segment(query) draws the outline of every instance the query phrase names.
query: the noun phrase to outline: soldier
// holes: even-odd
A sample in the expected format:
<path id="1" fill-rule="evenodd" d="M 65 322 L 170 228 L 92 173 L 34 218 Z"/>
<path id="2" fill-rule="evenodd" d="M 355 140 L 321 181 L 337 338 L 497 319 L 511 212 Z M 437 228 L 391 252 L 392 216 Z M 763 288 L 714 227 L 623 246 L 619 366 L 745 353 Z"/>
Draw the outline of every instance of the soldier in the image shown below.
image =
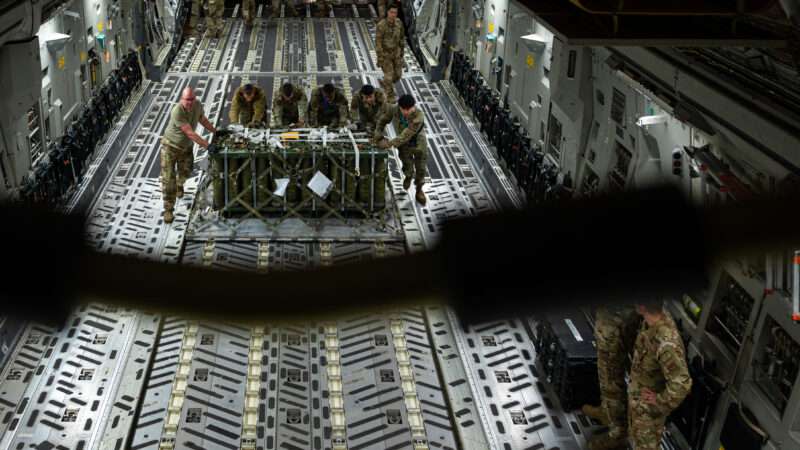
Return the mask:
<path id="1" fill-rule="evenodd" d="M 256 7 L 255 0 L 242 0 L 241 8 L 246 27 L 250 27 L 253 25 L 253 21 L 256 15 Z"/>
<path id="2" fill-rule="evenodd" d="M 282 1 L 285 5 L 285 14 L 291 16 L 295 17 L 299 15 L 298 11 L 296 9 L 291 0 L 286 1 Z M 281 6 L 282 0 L 272 0 L 272 13 L 274 18 L 280 17 L 281 11 Z"/>
<path id="3" fill-rule="evenodd" d="M 385 107 L 385 97 L 383 93 L 380 89 L 376 89 L 371 85 L 367 84 L 362 87 L 360 91 L 353 96 L 351 104 L 352 121 L 356 124 L 356 129 L 363 130 L 374 130 L 377 124 L 377 120 L 384 111 Z"/>
<path id="4" fill-rule="evenodd" d="M 212 38 L 220 38 L 224 24 L 223 14 L 224 16 L 224 0 L 206 0 L 206 19 L 208 36 Z"/>
<path id="5" fill-rule="evenodd" d="M 203 0 L 191 0 L 191 6 L 189 22 L 188 31 L 188 35 L 196 35 L 197 31 L 200 21 L 200 11 L 202 6 Z"/>
<path id="6" fill-rule="evenodd" d="M 349 121 L 349 112 L 347 100 L 342 90 L 329 83 L 324 85 L 313 90 L 311 97 L 308 112 L 310 125 L 314 127 L 320 127 L 327 126 L 330 128 L 339 128 L 348 125 Z"/>
<path id="7" fill-rule="evenodd" d="M 636 305 L 637 312 L 643 317 L 643 323 L 635 343 L 628 389 L 628 407 L 630 440 L 633 450 L 659 450 L 665 423 L 669 414 L 679 406 L 691 390 L 692 384 L 687 365 L 684 346 L 675 323 L 669 313 L 664 310 L 661 301 Z"/>
<path id="8" fill-rule="evenodd" d="M 317 6 L 317 13 L 318 17 L 329 17 L 332 6 L 331 5 L 331 0 L 316 0 Z"/>
<path id="9" fill-rule="evenodd" d="M 596 315 L 595 330 L 598 358 L 598 375 L 601 399 L 600 407 L 584 405 L 582 409 L 584 413 L 609 427 L 609 432 L 589 439 L 588 445 L 590 450 L 608 450 L 623 447 L 627 439 L 627 403 L 625 377 L 628 366 L 628 361 L 640 320 L 638 315 L 631 307 L 613 308 L 598 308 Z"/>
<path id="10" fill-rule="evenodd" d="M 388 0 L 377 0 L 378 14 L 378 19 L 379 21 L 385 18 L 386 16 L 386 11 Z"/>
<path id="11" fill-rule="evenodd" d="M 191 175 L 193 163 L 193 142 L 204 148 L 208 148 L 209 143 L 194 131 L 199 121 L 209 132 L 216 133 L 216 129 L 205 116 L 202 105 L 196 98 L 192 88 L 188 87 L 183 90 L 180 101 L 173 108 L 161 142 L 161 171 L 162 193 L 164 204 L 164 222 L 168 224 L 174 220 L 173 210 L 176 199 L 183 197 L 183 186 L 186 180 Z"/>
<path id="12" fill-rule="evenodd" d="M 424 114 L 415 108 L 415 98 L 407 94 L 400 97 L 397 104 L 388 107 L 378 121 L 373 140 L 380 148 L 385 149 L 391 147 L 397 147 L 402 166 L 402 170 L 405 176 L 403 186 L 405 190 L 409 190 L 412 178 L 416 181 L 416 201 L 424 206 L 426 202 L 426 197 L 423 191 L 426 174 L 427 142 L 424 127 Z M 391 140 L 384 139 L 384 128 L 391 121 L 397 133 L 395 138 Z"/>
<path id="13" fill-rule="evenodd" d="M 304 89 L 293 86 L 291 82 L 286 82 L 281 88 L 280 92 L 274 95 L 272 110 L 272 127 L 279 128 L 289 128 L 293 126 L 302 127 L 305 125 L 308 102 Z"/>
<path id="14" fill-rule="evenodd" d="M 233 96 L 231 109 L 229 115 L 231 123 L 238 123 L 246 126 L 249 128 L 255 128 L 263 126 L 265 121 L 266 97 L 265 92 L 261 88 L 249 83 L 238 88 Z"/>
<path id="15" fill-rule="evenodd" d="M 403 59 L 404 44 L 405 34 L 402 23 L 397 19 L 398 9 L 397 5 L 391 5 L 387 12 L 387 17 L 379 22 L 376 29 L 376 50 L 378 66 L 382 69 L 384 76 L 382 83 L 387 99 L 391 103 L 396 103 L 396 96 L 394 88 L 394 84 L 401 78 L 404 64 Z"/>

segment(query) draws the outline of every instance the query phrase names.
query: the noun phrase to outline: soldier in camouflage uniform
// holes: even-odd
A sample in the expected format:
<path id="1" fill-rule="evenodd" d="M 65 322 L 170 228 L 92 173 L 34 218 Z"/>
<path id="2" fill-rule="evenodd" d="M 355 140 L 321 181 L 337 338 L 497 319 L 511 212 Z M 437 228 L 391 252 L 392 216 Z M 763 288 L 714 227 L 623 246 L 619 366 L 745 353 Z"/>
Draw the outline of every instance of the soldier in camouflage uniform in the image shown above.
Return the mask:
<path id="1" fill-rule="evenodd" d="M 272 0 L 272 13 L 274 18 L 280 17 L 281 11 L 281 3 L 285 3 L 285 15 L 295 17 L 299 15 L 298 11 L 291 0 Z"/>
<path id="2" fill-rule="evenodd" d="M 169 121 L 162 137 L 161 156 L 161 172 L 162 194 L 164 205 L 164 223 L 171 223 L 174 219 L 173 209 L 177 198 L 181 198 L 183 194 L 184 183 L 191 175 L 194 158 L 193 153 L 193 142 L 204 148 L 208 148 L 209 143 L 195 132 L 196 125 L 200 122 L 209 132 L 216 133 L 216 129 L 205 116 L 202 106 L 195 96 L 192 88 L 188 87 L 183 90 L 179 103 L 174 106 L 171 112 Z"/>
<path id="3" fill-rule="evenodd" d="M 309 105 L 308 113 L 310 125 L 316 127 L 340 128 L 349 124 L 349 110 L 347 100 L 342 90 L 336 87 L 332 84 L 328 83 L 321 87 L 316 88 L 312 93 Z"/>
<path id="4" fill-rule="evenodd" d="M 249 128 L 257 128 L 265 125 L 266 96 L 265 92 L 261 88 L 248 83 L 238 88 L 234 94 L 232 101 L 231 109 L 229 114 L 230 122 L 242 124 Z"/>
<path id="5" fill-rule="evenodd" d="M 256 5 L 255 0 L 242 0 L 241 8 L 246 27 L 251 27 L 255 18 L 256 14 Z"/>
<path id="6" fill-rule="evenodd" d="M 351 110 L 352 120 L 356 125 L 356 129 L 371 131 L 375 129 L 378 119 L 385 109 L 385 97 L 383 93 L 380 89 L 376 89 L 371 85 L 367 84 L 362 87 L 360 91 L 353 96 L 350 109 Z"/>
<path id="7" fill-rule="evenodd" d="M 379 147 L 384 149 L 392 147 L 397 147 L 402 166 L 402 170 L 405 176 L 403 186 L 405 190 L 409 190 L 412 178 L 414 178 L 416 186 L 416 201 L 424 206 L 426 202 L 426 197 L 423 191 L 426 175 L 427 143 L 424 125 L 424 114 L 415 108 L 415 99 L 410 95 L 403 95 L 399 99 L 397 104 L 388 107 L 378 121 L 373 140 Z M 384 139 L 384 127 L 391 122 L 398 136 L 391 140 Z"/>
<path id="8" fill-rule="evenodd" d="M 280 92 L 273 95 L 272 118 L 272 128 L 289 128 L 292 126 L 303 127 L 306 122 L 306 116 L 308 104 L 308 100 L 304 90 L 287 82 L 281 88 Z"/>
<path id="9" fill-rule="evenodd" d="M 586 405 L 582 408 L 584 413 L 609 427 L 608 433 L 593 437 L 588 442 L 590 450 L 609 450 L 624 446 L 627 439 L 627 404 L 625 375 L 629 365 L 628 361 L 641 317 L 630 307 L 601 307 L 596 312 L 595 332 L 598 357 L 598 376 L 601 398 L 601 407 Z"/>
<path id="10" fill-rule="evenodd" d="M 644 319 L 635 344 L 628 388 L 628 407 L 630 440 L 633 450 L 659 450 L 665 423 L 669 414 L 679 406 L 691 390 L 692 382 L 687 365 L 684 346 L 674 321 L 668 312 L 664 311 L 660 302 L 637 305 L 637 311 Z"/>
<path id="11" fill-rule="evenodd" d="M 319 17 L 329 17 L 331 9 L 332 9 L 331 0 L 316 0 L 317 8 L 317 13 Z"/>
<path id="12" fill-rule="evenodd" d="M 207 27 L 206 31 L 211 38 L 220 38 L 221 36 L 224 25 L 224 21 L 223 17 L 224 13 L 224 0 L 206 0 L 206 19 Z"/>
<path id="13" fill-rule="evenodd" d="M 376 50 L 378 66 L 382 69 L 384 76 L 382 83 L 387 99 L 390 103 L 394 103 L 396 100 L 394 85 L 402 76 L 404 64 L 403 58 L 405 34 L 402 23 L 397 19 L 398 9 L 397 5 L 391 5 L 387 12 L 387 17 L 379 22 L 376 28 Z"/>

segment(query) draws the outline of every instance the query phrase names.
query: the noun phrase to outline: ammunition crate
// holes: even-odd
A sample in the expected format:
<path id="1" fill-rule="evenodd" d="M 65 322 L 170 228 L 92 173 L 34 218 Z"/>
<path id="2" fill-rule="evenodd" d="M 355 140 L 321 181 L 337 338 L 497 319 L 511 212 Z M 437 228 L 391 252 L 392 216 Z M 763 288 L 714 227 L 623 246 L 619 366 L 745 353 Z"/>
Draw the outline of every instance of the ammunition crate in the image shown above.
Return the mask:
<path id="1" fill-rule="evenodd" d="M 323 218 L 331 216 L 372 218 L 388 208 L 387 195 L 389 150 L 382 150 L 372 145 L 366 133 L 337 132 L 321 129 L 277 130 L 255 130 L 232 126 L 216 134 L 209 157 L 214 209 L 229 217 L 253 216 L 260 217 L 290 216 Z M 315 175 L 330 189 L 326 192 L 316 191 L 308 184 Z M 280 180 L 289 181 L 284 191 L 277 186 Z"/>

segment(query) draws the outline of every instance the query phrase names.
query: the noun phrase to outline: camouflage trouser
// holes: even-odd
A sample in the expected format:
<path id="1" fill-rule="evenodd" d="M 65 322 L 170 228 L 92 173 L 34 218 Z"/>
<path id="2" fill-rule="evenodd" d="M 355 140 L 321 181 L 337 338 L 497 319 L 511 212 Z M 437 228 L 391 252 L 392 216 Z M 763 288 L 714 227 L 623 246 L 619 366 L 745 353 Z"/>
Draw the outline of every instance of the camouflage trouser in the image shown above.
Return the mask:
<path id="1" fill-rule="evenodd" d="M 394 84 L 401 79 L 403 71 L 403 59 L 401 55 L 379 55 L 379 64 L 384 74 L 384 76 L 381 82 L 383 88 L 386 95 L 387 100 L 393 103 L 397 98 L 394 87 Z"/>
<path id="2" fill-rule="evenodd" d="M 207 0 L 206 6 L 207 6 L 206 16 L 207 32 L 214 34 L 218 34 L 222 32 L 224 25 L 224 21 L 223 17 L 224 13 L 224 0 Z"/>
<path id="3" fill-rule="evenodd" d="M 418 145 L 416 146 L 406 146 L 398 149 L 399 156 L 402 166 L 402 171 L 405 178 L 415 179 L 415 183 L 418 188 L 425 184 L 427 152 L 425 148 Z"/>
<path id="4" fill-rule="evenodd" d="M 189 27 L 193 32 L 197 28 L 200 22 L 200 12 L 202 5 L 203 0 L 191 0 L 191 11 L 189 21 Z"/>
<path id="5" fill-rule="evenodd" d="M 177 186 L 183 186 L 185 182 L 191 175 L 194 157 L 192 147 L 186 149 L 182 149 L 167 145 L 162 142 L 161 149 L 161 173 L 162 195 L 165 210 L 172 211 L 176 202 Z"/>
<path id="6" fill-rule="evenodd" d="M 638 395 L 631 395 L 628 400 L 628 408 L 630 413 L 628 419 L 629 434 L 632 450 L 660 450 L 660 444 L 665 427 L 667 417 L 661 415 L 653 411 L 651 405 L 645 405 L 642 401 L 638 399 Z"/>
<path id="7" fill-rule="evenodd" d="M 612 438 L 623 438 L 626 434 L 627 412 L 626 410 L 627 400 L 625 378 L 627 360 L 632 344 L 626 336 L 626 324 L 635 318 L 633 310 L 617 311 L 610 311 L 604 307 L 597 310 L 595 329 L 598 358 L 598 375 L 601 398 L 601 407 L 609 419 L 609 433 Z"/>
<path id="8" fill-rule="evenodd" d="M 388 0 L 379 0 L 377 1 L 378 13 L 378 20 L 380 20 L 386 17 L 387 8 Z"/>
<path id="9" fill-rule="evenodd" d="M 251 25 L 256 16 L 256 7 L 255 0 L 242 0 L 242 15 L 244 20 L 247 25 Z"/>
<path id="10" fill-rule="evenodd" d="M 291 0 L 286 1 L 284 0 L 272 0 L 272 5 L 273 17 L 279 17 L 281 12 L 281 3 L 285 3 L 285 9 L 284 14 L 287 16 L 298 16 L 299 14 L 296 8 Z"/>

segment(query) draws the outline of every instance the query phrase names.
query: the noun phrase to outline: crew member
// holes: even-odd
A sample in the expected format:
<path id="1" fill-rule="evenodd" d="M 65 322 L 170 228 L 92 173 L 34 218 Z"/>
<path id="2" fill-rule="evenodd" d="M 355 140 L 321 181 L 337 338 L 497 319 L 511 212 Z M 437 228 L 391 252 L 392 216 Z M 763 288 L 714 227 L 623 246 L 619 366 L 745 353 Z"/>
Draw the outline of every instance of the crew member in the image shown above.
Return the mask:
<path id="1" fill-rule="evenodd" d="M 348 125 L 349 121 L 349 112 L 347 100 L 342 90 L 336 87 L 332 83 L 328 83 L 313 90 L 311 97 L 308 111 L 310 125 L 314 127 L 321 127 L 326 126 L 330 128 L 339 128 Z"/>
<path id="2" fill-rule="evenodd" d="M 390 106 L 380 118 L 375 130 L 374 141 L 380 148 L 386 149 L 392 147 L 397 147 L 405 179 L 402 185 L 406 191 L 410 188 L 411 180 L 415 179 L 416 189 L 416 201 L 424 206 L 426 202 L 426 197 L 423 191 L 426 175 L 427 145 L 424 122 L 424 114 L 415 108 L 416 103 L 414 97 L 407 94 L 400 97 L 397 104 Z M 393 140 L 387 140 L 384 136 L 384 128 L 391 121 L 398 135 Z"/>
<path id="3" fill-rule="evenodd" d="M 236 123 L 244 125 L 250 128 L 257 128 L 263 126 L 265 121 L 266 98 L 266 94 L 260 87 L 247 83 L 236 90 L 233 97 L 229 116 L 231 124 Z"/>

